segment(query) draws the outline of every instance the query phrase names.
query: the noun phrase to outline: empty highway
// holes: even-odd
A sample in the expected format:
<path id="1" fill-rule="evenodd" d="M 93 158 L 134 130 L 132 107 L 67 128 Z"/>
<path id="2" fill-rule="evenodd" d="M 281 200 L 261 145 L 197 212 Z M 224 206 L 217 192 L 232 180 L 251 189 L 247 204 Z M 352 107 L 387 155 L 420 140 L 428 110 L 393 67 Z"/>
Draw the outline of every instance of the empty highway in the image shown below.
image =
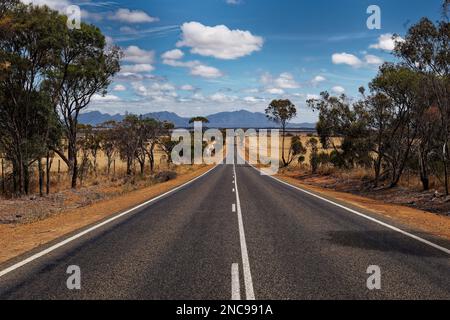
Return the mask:
<path id="1" fill-rule="evenodd" d="M 266 176 L 261 176 L 257 170 L 247 165 L 219 165 L 193 182 L 175 191 L 90 230 L 63 243 L 62 239 L 2 266 L 0 270 L 0 299 L 189 299 L 221 300 L 324 299 L 450 299 L 450 266 L 449 243 L 431 238 L 385 220 L 381 223 L 370 219 L 370 213 L 359 214 Z M 81 290 L 68 290 L 66 283 L 68 266 L 79 266 L 81 273 Z M 369 266 L 379 266 L 381 273 L 381 290 L 368 290 L 367 283 Z M 382 224 L 383 222 L 418 236 L 419 240 Z"/>

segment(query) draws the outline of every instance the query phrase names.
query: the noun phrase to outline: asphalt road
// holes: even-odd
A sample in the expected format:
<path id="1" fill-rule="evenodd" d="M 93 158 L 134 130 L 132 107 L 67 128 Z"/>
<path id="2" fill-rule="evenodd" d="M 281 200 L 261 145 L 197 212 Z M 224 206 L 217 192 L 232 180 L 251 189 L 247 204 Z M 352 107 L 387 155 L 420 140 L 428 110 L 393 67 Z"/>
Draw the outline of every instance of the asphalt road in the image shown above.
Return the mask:
<path id="1" fill-rule="evenodd" d="M 265 300 L 280 299 L 450 299 L 450 254 L 327 202 L 264 176 L 248 165 L 220 165 L 199 179 L 177 191 L 82 236 L 0 277 L 0 299 L 186 299 L 225 300 L 233 298 Z M 81 271 L 81 290 L 69 290 L 66 284 L 67 268 L 72 265 L 79 266 Z M 368 266 L 379 266 L 381 273 L 381 290 L 367 289 Z M 415 234 L 430 241 L 439 241 L 424 234 Z M 450 243 L 435 242 L 448 250 Z M 22 257 L 0 270 L 18 262 L 27 257 Z"/>

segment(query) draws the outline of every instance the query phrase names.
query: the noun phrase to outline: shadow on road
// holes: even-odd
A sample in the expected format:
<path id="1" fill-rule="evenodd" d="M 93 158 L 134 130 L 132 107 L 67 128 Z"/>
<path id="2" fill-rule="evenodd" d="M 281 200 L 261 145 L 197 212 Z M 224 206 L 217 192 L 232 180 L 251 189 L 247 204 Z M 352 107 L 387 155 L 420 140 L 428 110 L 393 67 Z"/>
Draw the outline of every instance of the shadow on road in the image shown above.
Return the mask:
<path id="1" fill-rule="evenodd" d="M 448 258 L 448 255 L 434 248 L 430 247 L 415 240 L 406 238 L 402 234 L 392 231 L 332 231 L 327 233 L 328 238 L 327 240 L 333 244 L 342 246 L 383 252 L 396 252 L 407 255 L 411 255 L 423 257 L 427 257 Z M 438 244 L 446 248 L 450 248 L 450 241 L 446 240 L 441 240 Z M 415 245 L 411 245 L 411 241 L 415 242 Z"/>

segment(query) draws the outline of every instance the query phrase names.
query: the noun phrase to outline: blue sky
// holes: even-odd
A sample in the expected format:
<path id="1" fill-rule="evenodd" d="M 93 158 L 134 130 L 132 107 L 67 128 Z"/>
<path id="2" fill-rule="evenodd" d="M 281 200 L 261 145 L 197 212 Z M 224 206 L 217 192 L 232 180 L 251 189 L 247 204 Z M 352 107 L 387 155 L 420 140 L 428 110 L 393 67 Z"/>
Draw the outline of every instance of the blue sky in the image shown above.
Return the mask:
<path id="1" fill-rule="evenodd" d="M 66 5 L 77 4 L 82 8 L 82 20 L 98 25 L 111 42 L 123 48 L 125 55 L 122 72 L 114 79 L 107 96 L 95 98 L 91 109 L 110 113 L 125 112 L 142 113 L 167 110 L 183 116 L 206 115 L 222 111 L 245 110 L 262 112 L 272 99 L 289 98 L 297 105 L 299 112 L 298 121 L 315 121 L 316 117 L 305 105 L 306 99 L 314 96 L 325 90 L 338 94 L 344 92 L 352 97 L 357 97 L 358 86 L 365 85 L 375 76 L 380 62 L 393 60 L 390 50 L 392 46 L 391 34 L 404 35 L 408 26 L 425 16 L 437 21 L 440 16 L 441 0 L 384 0 L 380 1 L 352 0 L 331 1 L 327 0 L 182 0 L 150 0 L 105 2 L 92 0 L 79 1 L 63 0 L 22 0 L 48 4 L 64 12 Z M 381 30 L 369 30 L 365 24 L 369 16 L 366 12 L 369 5 L 378 5 L 381 10 Z"/>

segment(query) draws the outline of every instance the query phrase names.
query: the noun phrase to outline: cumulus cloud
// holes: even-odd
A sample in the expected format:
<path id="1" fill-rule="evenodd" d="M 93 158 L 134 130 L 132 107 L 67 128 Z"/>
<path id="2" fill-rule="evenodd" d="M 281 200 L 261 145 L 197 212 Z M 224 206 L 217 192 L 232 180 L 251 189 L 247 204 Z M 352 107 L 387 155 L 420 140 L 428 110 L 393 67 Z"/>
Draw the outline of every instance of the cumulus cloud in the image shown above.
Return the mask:
<path id="1" fill-rule="evenodd" d="M 154 62 L 155 52 L 153 51 L 149 51 L 141 49 L 138 47 L 133 45 L 128 47 L 124 49 L 124 61 L 140 64 L 153 64 Z"/>
<path id="2" fill-rule="evenodd" d="M 226 3 L 232 5 L 237 5 L 242 3 L 242 0 L 226 0 Z"/>
<path id="3" fill-rule="evenodd" d="M 148 64 L 136 64 L 134 65 L 123 65 L 121 68 L 121 72 L 124 73 L 137 73 L 150 72 L 154 70 L 154 68 L 152 65 Z"/>
<path id="4" fill-rule="evenodd" d="M 113 14 L 108 17 L 112 20 L 114 20 L 127 23 L 149 23 L 158 21 L 159 19 L 155 17 L 153 17 L 149 15 L 145 12 L 140 10 L 131 10 L 123 8 L 119 9 Z"/>
<path id="5" fill-rule="evenodd" d="M 162 55 L 166 57 L 163 59 L 163 63 L 170 66 L 175 67 L 182 67 L 190 69 L 190 75 L 198 76 L 209 79 L 222 77 L 223 73 L 218 69 L 214 67 L 208 66 L 196 60 L 192 61 L 183 61 L 177 60 L 183 57 L 177 52 L 169 51 Z"/>
<path id="6" fill-rule="evenodd" d="M 361 60 L 353 54 L 349 54 L 344 52 L 345 53 L 336 53 L 332 55 L 332 62 L 335 64 L 344 64 L 349 65 L 353 67 L 359 67 L 363 64 Z"/>
<path id="7" fill-rule="evenodd" d="M 195 89 L 195 87 L 191 85 L 187 84 L 186 85 L 182 85 L 180 88 L 181 90 L 186 91 L 194 91 Z"/>
<path id="8" fill-rule="evenodd" d="M 292 74 L 286 72 L 281 74 L 274 80 L 274 84 L 279 88 L 286 89 L 295 89 L 300 87 L 301 86 L 297 83 Z"/>
<path id="9" fill-rule="evenodd" d="M 282 89 L 278 88 L 268 88 L 267 87 L 266 92 L 273 95 L 281 95 L 285 93 L 286 92 Z"/>
<path id="10" fill-rule="evenodd" d="M 232 60 L 252 54 L 253 52 L 261 50 L 264 42 L 263 38 L 258 36 L 254 36 L 251 32 L 239 30 L 230 30 L 226 25 L 220 25 L 212 27 L 206 26 L 198 22 L 188 22 L 181 25 L 182 35 L 182 40 L 177 43 L 177 47 L 190 47 L 192 53 L 204 56 L 208 56 L 226 60 Z"/>
<path id="11" fill-rule="evenodd" d="M 141 97 L 146 98 L 149 100 L 159 102 L 165 102 L 174 101 L 178 96 L 175 86 L 168 82 L 153 82 L 149 85 L 145 85 L 140 82 L 134 82 L 132 85 L 137 95 Z"/>
<path id="12" fill-rule="evenodd" d="M 366 63 L 370 65 L 380 65 L 384 63 L 384 60 L 381 58 L 377 56 L 373 55 L 366 55 L 364 58 Z"/>
<path id="13" fill-rule="evenodd" d="M 218 78 L 223 76 L 223 73 L 218 69 L 214 67 L 208 66 L 201 64 L 199 64 L 192 67 L 190 71 L 191 75 L 198 76 L 205 78 Z"/>
<path id="14" fill-rule="evenodd" d="M 398 36 L 394 36 L 393 34 L 389 33 L 381 35 L 378 39 L 378 43 L 370 45 L 371 50 L 372 49 L 378 49 L 388 51 L 393 51 L 397 42 L 402 42 L 405 40 L 404 39 Z"/>
<path id="15" fill-rule="evenodd" d="M 335 86 L 331 89 L 333 93 L 337 94 L 341 94 L 345 93 L 345 88 L 344 88 L 341 86 Z"/>
<path id="16" fill-rule="evenodd" d="M 65 12 L 66 8 L 72 4 L 70 1 L 66 0 L 21 0 L 21 2 L 27 4 L 31 4 L 39 6 L 43 6 L 46 5 L 50 8 L 61 12 Z"/>
<path id="17" fill-rule="evenodd" d="M 184 53 L 180 50 L 179 49 L 176 49 L 165 52 L 160 56 L 165 60 L 178 60 L 183 58 L 184 57 Z"/>
<path id="18" fill-rule="evenodd" d="M 306 100 L 310 100 L 315 99 L 315 100 L 320 99 L 320 96 L 316 94 L 307 94 L 306 96 Z"/>
<path id="19" fill-rule="evenodd" d="M 237 97 L 224 94 L 224 93 L 219 92 L 210 96 L 209 99 L 210 100 L 213 102 L 224 103 L 236 101 L 238 99 Z"/>
<path id="20" fill-rule="evenodd" d="M 254 104 L 264 102 L 265 100 L 264 98 L 249 96 L 243 98 L 244 102 L 251 104 Z"/>
<path id="21" fill-rule="evenodd" d="M 123 85 L 119 84 L 115 86 L 114 85 L 113 91 L 120 92 L 126 91 L 128 89 Z"/>
<path id="22" fill-rule="evenodd" d="M 114 95 L 102 95 L 96 94 L 92 96 L 92 102 L 104 102 L 102 103 L 109 102 L 114 102 L 122 100 L 118 97 Z"/>
<path id="23" fill-rule="evenodd" d="M 323 82 L 327 80 L 324 76 L 319 75 L 315 77 L 311 80 L 311 83 L 315 86 L 319 85 L 322 81 Z"/>
<path id="24" fill-rule="evenodd" d="M 295 89 L 300 87 L 299 83 L 297 82 L 292 74 L 287 72 L 283 72 L 278 76 L 274 77 L 269 73 L 265 73 L 261 75 L 260 81 L 266 89 L 263 90 L 267 93 L 275 95 L 280 95 L 284 94 L 286 89 Z"/>

